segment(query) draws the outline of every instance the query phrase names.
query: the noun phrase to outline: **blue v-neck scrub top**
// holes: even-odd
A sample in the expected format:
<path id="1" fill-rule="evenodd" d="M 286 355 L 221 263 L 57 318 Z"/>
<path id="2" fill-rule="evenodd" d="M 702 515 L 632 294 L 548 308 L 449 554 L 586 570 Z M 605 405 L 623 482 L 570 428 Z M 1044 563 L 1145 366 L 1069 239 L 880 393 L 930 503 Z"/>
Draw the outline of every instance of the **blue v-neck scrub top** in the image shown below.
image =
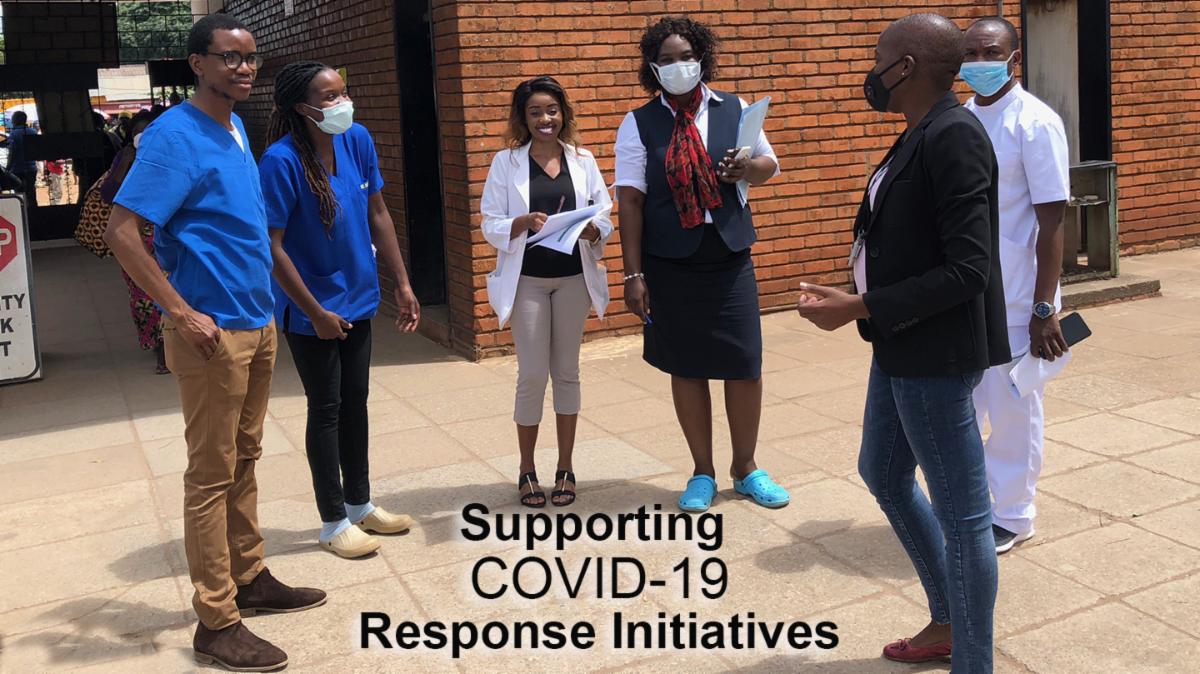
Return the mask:
<path id="1" fill-rule="evenodd" d="M 220 328 L 230 330 L 261 329 L 272 319 L 271 254 L 259 174 L 246 142 L 245 130 L 237 114 L 231 115 L 232 132 L 191 104 L 186 102 L 172 107 L 151 124 L 143 134 L 136 158 L 113 201 L 154 224 L 154 247 L 157 260 L 180 296 L 194 309 L 210 316 Z"/>
<path id="2" fill-rule="evenodd" d="M 337 175 L 327 175 L 338 205 L 337 214 L 331 231 L 327 231 L 321 219 L 318 200 L 305 179 L 303 166 L 290 134 L 273 143 L 263 154 L 259 166 L 268 224 L 271 229 L 284 229 L 283 246 L 306 286 L 323 308 L 351 322 L 375 317 L 380 301 L 380 291 L 368 217 L 368 198 L 382 189 L 383 184 L 373 140 L 364 126 L 355 123 L 348 131 L 333 138 Z M 310 320 L 273 279 L 276 318 L 279 326 L 289 332 L 306 335 L 317 334 Z"/>

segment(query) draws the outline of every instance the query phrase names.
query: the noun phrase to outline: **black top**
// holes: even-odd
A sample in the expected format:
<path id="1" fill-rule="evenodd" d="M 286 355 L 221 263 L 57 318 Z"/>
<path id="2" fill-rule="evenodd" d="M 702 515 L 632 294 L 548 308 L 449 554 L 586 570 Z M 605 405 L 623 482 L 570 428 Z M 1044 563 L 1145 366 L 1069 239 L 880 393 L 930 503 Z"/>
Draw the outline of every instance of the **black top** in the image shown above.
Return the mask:
<path id="1" fill-rule="evenodd" d="M 576 209 L 575 191 L 564 153 L 560 158 L 560 172 L 555 178 L 551 178 L 531 156 L 529 160 L 529 180 L 530 212 L 540 212 L 551 215 Z M 570 256 L 542 246 L 527 244 L 521 271 L 522 275 L 543 278 L 559 278 L 582 274 L 582 263 L 578 243 Z"/>
<path id="2" fill-rule="evenodd" d="M 948 93 L 907 137 L 900 137 L 888 154 L 889 170 L 879 186 L 873 211 L 864 195 L 854 229 L 867 237 L 861 254 L 866 255 L 867 292 L 862 296 L 871 318 L 857 322 L 860 334 L 873 344 L 874 357 L 884 373 L 894 377 L 931 377 L 969 373 L 1011 361 L 999 251 L 998 166 L 989 137 L 977 118 Z"/>

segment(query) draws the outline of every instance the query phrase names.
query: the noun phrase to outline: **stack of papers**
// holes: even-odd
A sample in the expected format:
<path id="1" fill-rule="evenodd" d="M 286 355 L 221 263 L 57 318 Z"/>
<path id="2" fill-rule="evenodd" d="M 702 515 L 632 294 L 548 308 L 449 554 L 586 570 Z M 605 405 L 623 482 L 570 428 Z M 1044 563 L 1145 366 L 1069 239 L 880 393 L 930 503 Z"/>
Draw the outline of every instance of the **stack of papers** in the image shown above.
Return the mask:
<path id="1" fill-rule="evenodd" d="M 583 208 L 555 214 L 548 217 L 541 230 L 529 236 L 526 242 L 545 247 L 568 255 L 573 254 L 576 243 L 584 228 L 591 221 L 604 209 L 604 205 L 594 205 Z"/>
<path id="2" fill-rule="evenodd" d="M 736 148 L 748 147 L 753 148 L 757 147 L 759 137 L 762 132 L 770 101 L 770 96 L 766 96 L 743 109 L 740 121 Z M 737 188 L 743 201 L 748 201 L 748 193 L 749 183 L 744 180 L 738 182 Z"/>
<path id="3" fill-rule="evenodd" d="M 1051 362 L 1027 352 L 1009 372 L 1011 391 L 1017 399 L 1023 398 L 1031 392 L 1043 386 L 1060 372 L 1071 361 L 1072 353 L 1068 351 Z"/>

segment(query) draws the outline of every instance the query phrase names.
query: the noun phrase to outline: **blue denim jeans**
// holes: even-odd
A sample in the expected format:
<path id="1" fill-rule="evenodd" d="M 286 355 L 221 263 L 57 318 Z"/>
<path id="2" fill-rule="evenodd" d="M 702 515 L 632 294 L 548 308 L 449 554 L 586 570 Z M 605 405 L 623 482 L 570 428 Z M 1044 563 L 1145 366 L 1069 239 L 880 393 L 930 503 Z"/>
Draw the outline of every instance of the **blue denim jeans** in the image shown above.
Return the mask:
<path id="1" fill-rule="evenodd" d="M 913 562 L 927 596 L 933 621 L 951 625 L 953 645 L 952 674 L 991 674 L 993 667 L 993 611 L 997 589 L 997 565 L 984 448 L 976 420 L 971 392 L 981 381 L 982 372 L 944 377 L 918 378 L 893 378 L 884 373 L 873 360 L 868 385 L 859 471 Z M 930 494 L 928 499 L 915 481 L 915 468 L 922 468 Z"/>

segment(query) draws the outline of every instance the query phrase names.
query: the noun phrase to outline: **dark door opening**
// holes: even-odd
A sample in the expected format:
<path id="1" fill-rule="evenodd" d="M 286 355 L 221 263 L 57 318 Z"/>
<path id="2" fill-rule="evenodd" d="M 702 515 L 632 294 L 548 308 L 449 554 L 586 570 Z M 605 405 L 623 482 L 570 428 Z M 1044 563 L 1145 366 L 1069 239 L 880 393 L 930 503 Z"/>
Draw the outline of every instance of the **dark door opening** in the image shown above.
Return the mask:
<path id="1" fill-rule="evenodd" d="M 1079 143 L 1081 160 L 1112 160 L 1111 123 L 1111 100 L 1110 1 L 1081 2 L 1079 8 Z"/>
<path id="2" fill-rule="evenodd" d="M 405 201 L 410 273 L 413 289 L 422 305 L 437 305 L 446 303 L 446 272 L 441 171 L 431 15 L 431 3 L 427 0 L 397 0 L 395 7 L 396 64 L 400 94 L 405 192 Z"/>

